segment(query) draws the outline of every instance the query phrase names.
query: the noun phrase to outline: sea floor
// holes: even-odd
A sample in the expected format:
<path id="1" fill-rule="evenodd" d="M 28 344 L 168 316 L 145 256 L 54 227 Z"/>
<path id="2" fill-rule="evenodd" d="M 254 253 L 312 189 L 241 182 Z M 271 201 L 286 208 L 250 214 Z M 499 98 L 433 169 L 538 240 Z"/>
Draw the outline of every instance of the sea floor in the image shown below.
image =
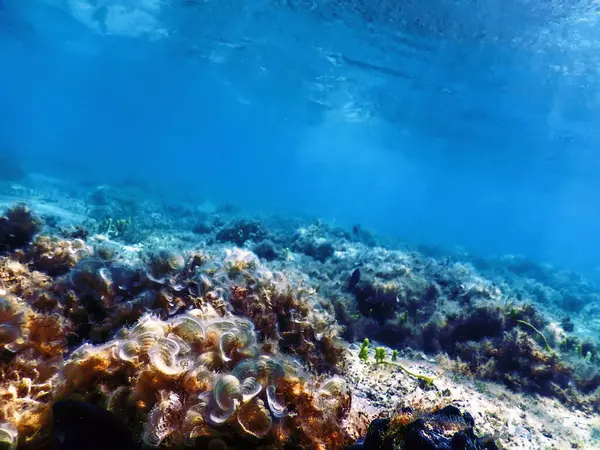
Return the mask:
<path id="1" fill-rule="evenodd" d="M 499 384 L 465 377 L 452 372 L 443 358 L 435 359 L 428 358 L 423 355 L 409 357 L 400 359 L 410 370 L 435 377 L 435 389 L 423 389 L 418 382 L 400 371 L 383 366 L 366 365 L 358 357 L 359 344 L 349 346 L 350 353 L 348 370 L 345 377 L 353 387 L 355 413 L 365 417 L 365 422 L 379 416 L 409 406 L 426 410 L 448 404 L 456 405 L 462 410 L 469 411 L 475 420 L 476 434 L 492 436 L 506 449 L 598 449 L 597 433 L 600 426 L 600 417 L 596 414 L 587 413 L 570 408 L 555 400 L 533 395 L 512 392 Z"/>
<path id="2" fill-rule="evenodd" d="M 600 449 L 600 351 L 596 345 L 600 330 L 600 291 L 580 275 L 512 256 L 484 259 L 438 249 L 395 246 L 357 225 L 346 230 L 316 219 L 258 215 L 227 204 L 213 204 L 207 200 L 174 202 L 150 195 L 141 185 L 123 184 L 116 186 L 79 185 L 31 174 L 22 180 L 0 183 L 0 211 L 8 210 L 22 201 L 44 223 L 26 243 L 13 246 L 5 236 L 0 239 L 4 267 L 0 271 L 0 289 L 33 317 L 63 313 L 62 327 L 74 330 L 55 350 L 2 340 L 0 349 L 11 354 L 1 360 L 0 420 L 18 436 L 19 447 L 35 441 L 37 425 L 25 424 L 15 385 L 20 378 L 15 360 L 33 355 L 55 369 L 43 380 L 49 390 L 35 399 L 39 405 L 74 394 L 82 396 L 88 387 L 69 378 L 75 369 L 95 358 L 113 358 L 104 349 L 133 340 L 131 326 L 152 311 L 167 331 L 177 316 L 193 310 L 197 320 L 208 323 L 217 316 L 246 318 L 256 333 L 254 346 L 274 358 L 294 358 L 315 385 L 310 398 L 336 397 L 336 420 L 343 432 L 327 437 L 329 427 L 308 422 L 302 448 L 336 448 L 363 437 L 374 418 L 400 418 L 408 423 L 450 404 L 473 417 L 475 434 L 506 449 Z M 111 270 L 110 293 L 102 296 L 102 311 L 93 313 L 78 279 L 97 276 L 88 269 L 102 257 L 101 280 Z M 176 435 L 147 437 L 158 407 L 150 393 L 140 401 L 139 385 L 121 387 L 137 399 L 137 416 L 150 417 L 142 432 L 146 443 L 177 443 Z M 122 278 L 125 268 L 130 272 L 144 269 L 153 287 L 142 291 L 128 279 L 116 288 L 116 269 Z M 52 305 L 37 292 L 22 288 L 17 272 L 30 283 L 41 272 L 48 298 L 58 298 Z M 295 394 L 283 394 L 289 410 L 308 411 L 291 380 L 276 388 L 293 390 Z M 114 369 L 94 375 L 97 384 L 115 389 Z M 151 389 L 188 399 L 166 377 L 163 385 Z M 145 356 L 138 356 L 127 377 L 143 377 Z M 211 380 L 231 365 L 224 355 Z M 345 389 L 326 379 L 332 376 L 345 380 Z M 168 271 L 158 266 L 156 253 L 165 258 Z M 270 424 L 264 435 L 274 442 Z M 87 345 L 85 352 L 71 353 L 81 345 Z M 370 345 L 360 347 L 366 337 Z"/>

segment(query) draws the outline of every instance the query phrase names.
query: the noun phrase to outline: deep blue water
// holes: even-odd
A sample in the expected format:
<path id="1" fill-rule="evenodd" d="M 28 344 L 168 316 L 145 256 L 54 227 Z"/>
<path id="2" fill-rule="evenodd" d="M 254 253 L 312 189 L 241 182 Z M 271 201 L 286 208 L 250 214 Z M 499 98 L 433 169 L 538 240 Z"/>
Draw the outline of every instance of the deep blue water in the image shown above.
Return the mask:
<path id="1" fill-rule="evenodd" d="M 0 14 L 0 146 L 15 153 L 27 170 L 100 183 L 135 177 L 170 195 L 188 199 L 223 199 L 266 211 L 307 212 L 348 226 L 358 221 L 365 227 L 414 242 L 464 247 L 478 253 L 518 253 L 594 274 L 600 252 L 599 57 L 598 5 L 591 1 L 490 0 L 478 1 L 425 0 L 421 1 L 211 0 L 2 0 Z"/>

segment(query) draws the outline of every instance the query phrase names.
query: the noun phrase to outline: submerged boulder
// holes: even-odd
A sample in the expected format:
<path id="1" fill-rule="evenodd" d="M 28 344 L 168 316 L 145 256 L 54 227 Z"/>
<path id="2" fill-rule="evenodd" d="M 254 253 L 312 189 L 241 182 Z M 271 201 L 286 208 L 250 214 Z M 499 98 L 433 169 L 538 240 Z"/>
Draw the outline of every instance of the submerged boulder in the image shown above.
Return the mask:
<path id="1" fill-rule="evenodd" d="M 261 222 L 253 220 L 238 220 L 228 224 L 216 233 L 216 238 L 218 242 L 230 242 L 240 247 L 244 245 L 246 241 L 251 240 L 258 243 L 267 238 L 268 232 Z"/>
<path id="2" fill-rule="evenodd" d="M 371 423 L 365 436 L 348 450 L 392 450 L 396 448 L 401 448 L 405 450 L 495 450 L 499 448 L 491 438 L 477 436 L 474 431 L 474 420 L 469 413 L 462 413 L 456 406 L 447 406 L 439 410 L 417 417 L 412 413 L 400 414 L 390 419 L 376 419 Z"/>

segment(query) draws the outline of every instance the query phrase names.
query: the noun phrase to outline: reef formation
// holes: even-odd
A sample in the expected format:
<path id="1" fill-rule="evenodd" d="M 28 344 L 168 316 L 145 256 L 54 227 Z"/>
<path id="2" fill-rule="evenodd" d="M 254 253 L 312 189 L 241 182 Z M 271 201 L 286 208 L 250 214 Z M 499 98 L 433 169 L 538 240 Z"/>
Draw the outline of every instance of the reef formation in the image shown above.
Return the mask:
<path id="1" fill-rule="evenodd" d="M 443 371 L 503 384 L 512 391 L 551 398 L 590 414 L 600 411 L 600 380 L 598 343 L 578 331 L 567 313 L 574 303 L 600 308 L 597 292 L 586 283 L 566 285 L 564 273 L 516 259 L 509 262 L 478 261 L 462 255 L 438 256 L 429 249 L 392 249 L 357 225 L 349 232 L 317 222 L 292 226 L 281 219 L 248 219 L 230 207 L 201 212 L 170 206 L 168 214 L 149 213 L 150 206 L 120 199 L 119 194 L 105 187 L 94 190 L 86 200 L 85 221 L 70 224 L 48 215 L 41 217 L 24 204 L 11 205 L 0 219 L 0 441 L 8 448 L 54 448 L 53 404 L 76 400 L 108 410 L 129 429 L 134 440 L 147 448 L 374 449 L 418 448 L 491 449 L 506 436 L 481 437 L 475 431 L 475 419 L 442 399 L 438 405 L 421 409 L 399 403 L 369 416 L 360 406 L 368 398 L 348 369 L 349 358 L 358 356 L 367 371 L 378 365 L 398 371 L 415 382 L 415 390 L 436 391 L 436 375 L 415 370 L 396 360 L 410 350 L 436 357 Z M 351 343 L 374 341 L 357 349 Z"/>

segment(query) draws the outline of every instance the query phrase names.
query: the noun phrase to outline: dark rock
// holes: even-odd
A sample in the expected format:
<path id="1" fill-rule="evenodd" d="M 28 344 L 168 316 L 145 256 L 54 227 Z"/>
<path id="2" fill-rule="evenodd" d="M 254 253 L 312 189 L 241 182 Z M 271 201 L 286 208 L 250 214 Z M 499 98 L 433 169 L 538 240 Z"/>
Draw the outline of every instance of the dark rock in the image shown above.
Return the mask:
<path id="1" fill-rule="evenodd" d="M 4 216 L 0 217 L 0 251 L 11 251 L 25 247 L 30 244 L 34 237 L 41 229 L 42 224 L 41 220 L 34 216 L 26 205 L 20 204 L 7 210 Z"/>
<path id="2" fill-rule="evenodd" d="M 447 342 L 479 341 L 485 338 L 500 337 L 505 330 L 505 326 L 503 317 L 500 310 L 496 308 L 480 307 L 475 310 L 468 315 L 459 317 L 451 324 L 449 336 L 445 336 Z"/>
<path id="3" fill-rule="evenodd" d="M 564 331 L 569 333 L 574 331 L 575 327 L 573 322 L 571 318 L 569 317 L 564 317 L 561 322 L 561 326 L 563 327 Z"/>
<path id="4" fill-rule="evenodd" d="M 138 450 L 142 448 L 134 439 L 128 426 L 120 420 L 116 415 L 93 404 L 71 400 L 64 400 L 53 403 L 52 410 L 55 446 L 56 450 L 77 450 L 81 449 L 94 450 L 98 449 L 127 450 Z"/>
<path id="5" fill-rule="evenodd" d="M 349 279 L 348 284 L 349 289 L 352 289 L 356 287 L 356 285 L 360 282 L 360 278 L 361 274 L 359 267 L 352 272 L 352 273 Z"/>
<path id="6" fill-rule="evenodd" d="M 372 421 L 368 428 L 367 432 L 364 438 L 359 439 L 355 444 L 351 446 L 348 450 L 393 450 L 393 441 L 386 436 L 390 423 L 390 419 L 385 419 L 379 418 Z"/>
<path id="7" fill-rule="evenodd" d="M 311 247 L 307 254 L 312 257 L 318 261 L 324 262 L 326 260 L 334 254 L 334 246 L 329 242 L 325 242 L 323 243 L 319 243 Z"/>
<path id="8" fill-rule="evenodd" d="M 251 240 L 258 242 L 264 240 L 267 236 L 267 231 L 261 223 L 257 221 L 240 220 L 229 224 L 221 229 L 216 236 L 217 241 L 224 242 L 231 242 L 241 247 L 246 241 Z"/>
<path id="9" fill-rule="evenodd" d="M 268 261 L 272 261 L 279 258 L 280 255 L 275 246 L 270 240 L 265 240 L 256 245 L 252 250 L 259 257 Z"/>
<path id="10" fill-rule="evenodd" d="M 476 436 L 473 429 L 475 422 L 469 413 L 461 413 L 459 409 L 453 406 L 448 406 L 438 411 L 424 415 L 404 426 L 394 419 L 376 419 L 371 423 L 365 436 L 347 450 L 392 450 L 399 447 L 405 450 L 498 450 L 498 446 L 490 439 Z"/>
<path id="11" fill-rule="evenodd" d="M 441 294 L 439 286 L 426 280 L 414 279 L 407 277 L 389 282 L 382 283 L 380 278 L 361 272 L 359 281 L 350 290 L 356 298 L 358 310 L 363 316 L 376 319 L 381 326 L 387 325 L 394 326 L 393 322 L 397 312 L 402 312 L 406 315 L 406 319 L 410 318 L 422 323 L 432 316 L 436 307 L 436 300 Z M 386 340 L 384 343 L 394 346 L 400 342 Z"/>

